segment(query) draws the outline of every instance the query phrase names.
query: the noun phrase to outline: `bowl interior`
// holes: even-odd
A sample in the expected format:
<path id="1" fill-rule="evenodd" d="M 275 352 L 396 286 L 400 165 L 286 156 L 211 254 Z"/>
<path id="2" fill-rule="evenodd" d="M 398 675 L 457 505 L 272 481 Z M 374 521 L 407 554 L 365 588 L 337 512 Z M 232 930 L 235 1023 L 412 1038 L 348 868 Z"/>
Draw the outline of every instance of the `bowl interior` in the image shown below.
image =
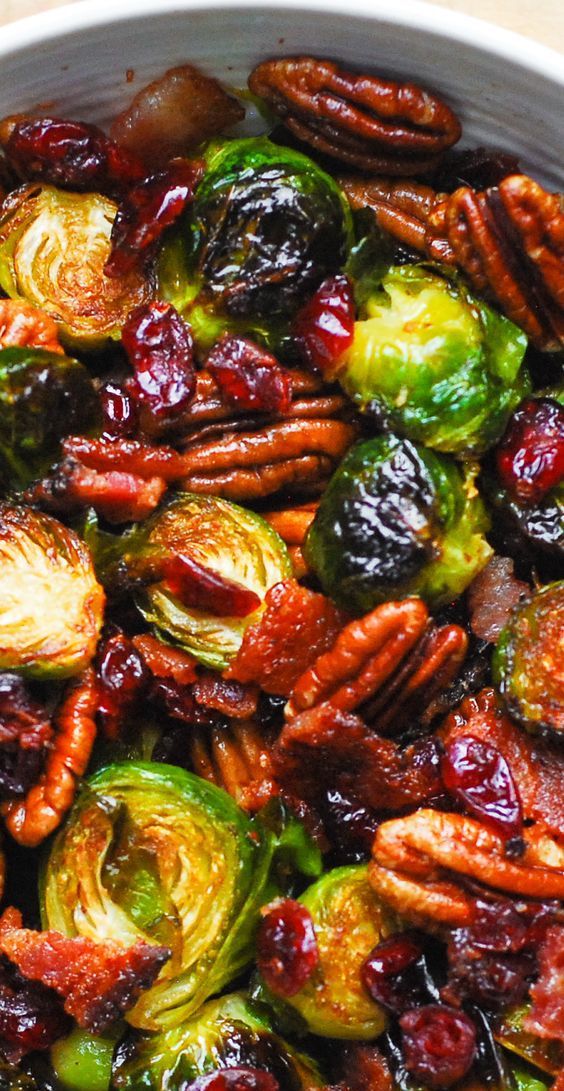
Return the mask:
<path id="1" fill-rule="evenodd" d="M 460 114 L 464 125 L 464 145 L 487 144 L 517 153 L 525 168 L 550 187 L 564 185 L 562 126 L 564 67 L 561 56 L 546 48 L 476 20 L 420 3 L 382 0 L 287 0 L 267 5 L 258 0 L 108 0 L 79 4 L 6 27 L 0 46 L 0 112 L 4 114 L 41 106 L 50 112 L 107 123 L 144 83 L 170 67 L 190 60 L 234 88 L 245 87 L 248 72 L 257 61 L 268 56 L 304 53 L 333 57 L 358 68 L 408 78 L 439 90 Z"/>

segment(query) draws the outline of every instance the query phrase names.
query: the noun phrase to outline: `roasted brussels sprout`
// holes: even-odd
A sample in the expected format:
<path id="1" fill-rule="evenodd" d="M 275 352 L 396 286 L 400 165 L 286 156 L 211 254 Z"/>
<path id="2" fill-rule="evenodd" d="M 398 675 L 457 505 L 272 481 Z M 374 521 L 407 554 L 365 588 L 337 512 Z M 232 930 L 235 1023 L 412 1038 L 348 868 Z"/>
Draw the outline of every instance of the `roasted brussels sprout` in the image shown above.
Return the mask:
<path id="1" fill-rule="evenodd" d="M 547 729 L 564 734 L 564 580 L 542 587 L 527 600 L 514 608 L 508 625 L 502 630 L 494 655 L 493 665 L 494 677 L 511 714 L 529 730 Z"/>
<path id="2" fill-rule="evenodd" d="M 351 214 L 347 203 L 335 181 L 306 156 L 291 149 L 276 146 L 264 137 L 211 144 L 206 153 L 206 174 L 197 191 L 191 218 L 191 240 L 184 251 L 175 240 L 165 247 L 159 263 L 159 287 L 178 307 L 185 307 L 197 342 L 205 349 L 227 328 L 261 335 L 268 341 L 274 327 L 283 325 L 324 278 L 339 269 L 345 261 L 351 237 Z"/>
<path id="3" fill-rule="evenodd" d="M 57 1040 L 51 1048 L 50 1055 L 52 1067 L 59 1085 L 67 1091 L 107 1091 L 111 1080 L 113 1055 L 118 1040 L 124 1029 L 118 1027 L 117 1032 L 103 1036 L 95 1035 L 76 1026 L 68 1036 Z"/>
<path id="4" fill-rule="evenodd" d="M 398 920 L 380 901 L 369 884 L 366 865 L 352 865 L 331 870 L 308 888 L 298 900 L 309 910 L 314 926 L 320 959 L 307 982 L 298 993 L 283 1001 L 297 1011 L 303 1022 L 303 1028 L 317 1035 L 345 1039 L 370 1039 L 378 1037 L 386 1027 L 387 1019 L 385 1012 L 368 994 L 361 979 L 361 966 L 375 945 L 399 928 Z M 270 995 L 265 987 L 260 986 L 254 994 L 267 1002 Z M 271 999 L 274 1010 L 284 1011 L 279 998 Z"/>
<path id="5" fill-rule="evenodd" d="M 0 504 L 0 670 L 16 670 L 38 678 L 61 678 L 76 674 L 93 659 L 103 619 L 104 593 L 96 578 L 88 549 L 76 534 L 53 518 L 27 508 Z"/>
<path id="6" fill-rule="evenodd" d="M 461 593 L 488 560 L 492 552 L 483 535 L 489 526 L 484 508 L 475 488 L 473 468 L 463 469 L 450 459 L 389 433 L 359 444 L 349 451 L 327 487 L 305 541 L 305 557 L 326 590 L 341 606 L 363 614 L 382 601 L 417 594 L 436 607 Z"/>
<path id="7" fill-rule="evenodd" d="M 462 283 L 440 275 L 422 264 L 391 267 L 382 280 L 380 289 L 365 304 L 365 317 L 356 323 L 353 345 L 339 362 L 339 378 L 344 388 L 360 407 L 388 422 L 393 429 L 434 449 L 466 456 L 482 453 L 502 435 L 510 413 L 529 390 L 529 375 L 522 366 L 527 340 L 522 330 L 471 295 Z"/>
<path id="8" fill-rule="evenodd" d="M 162 509 L 149 519 L 136 535 L 124 538 L 124 553 L 121 565 L 133 579 L 140 578 L 147 584 L 137 600 L 144 617 L 166 635 L 175 639 L 207 666 L 224 669 L 238 651 L 246 628 L 257 619 L 257 610 L 243 617 L 219 616 L 203 609 L 193 609 L 186 606 L 159 579 L 151 579 L 151 573 L 162 560 L 175 554 L 181 554 L 253 592 L 262 600 L 270 587 L 293 574 L 290 558 L 283 542 L 272 528 L 258 515 L 226 500 L 180 492 Z"/>
<path id="9" fill-rule="evenodd" d="M 154 986 L 145 992 L 126 1018 L 136 1027 L 163 1030 L 180 1025 L 210 996 L 234 978 L 251 959 L 260 906 L 280 889 L 275 880 L 277 847 L 284 842 L 258 820 L 251 821 L 227 793 L 178 767 L 146 762 L 125 762 L 107 767 L 94 774 L 78 798 L 67 823 L 53 844 L 42 883 L 44 924 L 69 936 L 82 935 L 102 941 L 107 937 L 129 944 L 141 939 L 168 946 L 173 953 Z"/>
<path id="10" fill-rule="evenodd" d="M 118 337 L 122 326 L 131 310 L 149 297 L 150 286 L 144 274 L 134 271 L 125 276 L 109 278 L 104 273 L 104 265 L 110 253 L 110 235 L 117 208 L 114 202 L 100 194 L 65 192 L 52 186 L 36 184 L 22 187 L 8 198 L 0 211 L 0 287 L 12 298 L 23 298 L 47 312 L 59 323 L 61 337 L 69 344 L 86 348 L 99 346 L 111 337 Z"/>
<path id="11" fill-rule="evenodd" d="M 314 1063 L 272 1031 L 264 1015 L 258 1013 L 243 995 L 236 993 L 206 1003 L 192 1020 L 156 1036 L 142 1036 L 132 1044 L 126 1040 L 116 1053 L 112 1085 L 113 1091 L 180 1091 L 198 1076 L 219 1068 L 248 1067 L 267 1070 L 273 1074 L 283 1091 L 311 1091 L 325 1086 Z"/>
<path id="12" fill-rule="evenodd" d="M 564 1064 L 564 1045 L 556 1039 L 541 1038 L 525 1029 L 524 1023 L 531 1006 L 527 1003 L 512 1008 L 494 1020 L 494 1034 L 496 1041 L 508 1051 L 511 1058 L 511 1068 L 517 1073 L 536 1075 L 539 1080 L 546 1074 L 552 1078 L 561 1071 Z M 528 1091 L 528 1084 L 516 1083 L 520 1090 L 522 1085 Z M 537 1089 L 533 1083 L 531 1088 Z M 550 1077 L 547 1081 L 550 1087 Z"/>
<path id="13" fill-rule="evenodd" d="M 86 368 L 80 363 L 63 355 L 34 348 L 8 347 L 0 350 L 0 467 L 4 470 L 6 487 L 27 484 L 45 469 L 45 464 L 56 454 L 59 439 L 73 431 L 83 432 L 91 428 L 96 419 L 98 402 L 94 388 Z"/>

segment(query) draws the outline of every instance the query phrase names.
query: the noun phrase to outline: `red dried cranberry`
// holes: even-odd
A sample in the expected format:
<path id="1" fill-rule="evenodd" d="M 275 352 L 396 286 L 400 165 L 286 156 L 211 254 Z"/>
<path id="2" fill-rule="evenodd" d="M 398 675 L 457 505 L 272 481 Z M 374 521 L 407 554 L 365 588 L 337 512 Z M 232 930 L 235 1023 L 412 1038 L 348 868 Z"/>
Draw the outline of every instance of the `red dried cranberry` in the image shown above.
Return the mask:
<path id="1" fill-rule="evenodd" d="M 23 977 L 3 958 L 0 963 L 0 1050 L 9 1061 L 18 1062 L 26 1053 L 48 1049 L 55 1041 L 69 1030 L 71 1021 L 64 1013 L 61 1001 L 53 990 Z"/>
<path id="2" fill-rule="evenodd" d="M 97 659 L 98 707 L 105 733 L 111 739 L 117 738 L 127 716 L 147 686 L 150 677 L 149 672 L 141 656 L 130 639 L 119 629 L 104 637 L 99 646 Z"/>
<path id="3" fill-rule="evenodd" d="M 127 381 L 126 388 L 139 406 L 141 427 L 150 434 L 158 434 L 175 426 L 187 409 L 195 390 L 195 372 L 193 358 L 193 340 L 189 328 L 172 305 L 157 300 L 135 309 L 129 317 L 122 331 L 122 343 L 135 373 L 134 378 Z"/>
<path id="4" fill-rule="evenodd" d="M 117 383 L 107 381 L 100 390 L 100 397 L 103 415 L 103 438 L 124 438 L 133 436 L 137 429 L 137 411 L 135 403 L 128 393 Z"/>
<path id="5" fill-rule="evenodd" d="M 25 681 L 18 674 L 5 673 L 0 675 L 0 796 L 7 797 L 22 795 L 36 782 L 42 769 L 53 732 L 50 719 L 45 708 L 31 694 Z"/>
<path id="6" fill-rule="evenodd" d="M 363 984 L 374 1000 L 398 1014 L 429 999 L 422 976 L 420 962 L 423 946 L 419 938 L 413 933 L 405 932 L 388 938 L 376 946 L 364 962 L 361 971 Z"/>
<path id="7" fill-rule="evenodd" d="M 283 414 L 288 412 L 291 404 L 292 385 L 290 372 L 281 367 L 274 356 L 248 339 L 225 334 L 214 345 L 206 361 L 206 367 L 216 381 L 221 391 L 232 405 L 241 409 Z"/>
<path id="8" fill-rule="evenodd" d="M 528 398 L 520 405 L 513 415 L 496 454 L 498 472 L 505 487 L 512 498 L 519 503 L 533 505 L 539 503 L 546 494 L 564 480 L 564 406 L 549 398 Z"/>
<path id="9" fill-rule="evenodd" d="M 146 178 L 128 191 L 121 203 L 112 226 L 111 239 L 111 251 L 104 270 L 107 276 L 118 277 L 127 274 L 154 255 L 155 248 L 165 230 L 176 221 L 192 198 L 203 173 L 202 162 L 178 159 L 172 161 L 167 168 Z"/>
<path id="10" fill-rule="evenodd" d="M 464 1012 L 439 1004 L 432 1004 L 403 1013 L 399 1020 L 402 1033 L 402 1045 L 405 1067 L 409 1073 L 433 1090 L 447 1088 L 465 1076 L 473 1063 L 476 1053 L 476 1030 L 474 1024 Z"/>
<path id="11" fill-rule="evenodd" d="M 299 992 L 309 979 L 319 960 L 319 954 L 311 915 L 303 905 L 291 899 L 284 899 L 274 904 L 266 913 L 262 920 L 257 938 L 258 966 L 265 983 L 275 995 L 290 997 Z"/>
<path id="12" fill-rule="evenodd" d="M 163 707 L 168 716 L 183 723 L 208 727 L 224 725 L 227 721 L 222 715 L 206 706 L 199 705 L 195 698 L 192 686 L 182 684 L 168 678 L 155 678 L 151 684 L 150 697 Z M 182 747 L 185 757 L 186 749 L 186 740 L 184 732 L 182 738 Z M 175 757 L 174 763 L 181 764 Z M 167 760 L 165 757 L 157 760 Z"/>
<path id="13" fill-rule="evenodd" d="M 257 594 L 248 588 L 217 573 L 185 554 L 178 554 L 166 560 L 162 566 L 162 580 L 168 590 L 187 607 L 200 609 L 219 617 L 244 617 L 253 612 L 261 605 L 261 599 Z"/>
<path id="14" fill-rule="evenodd" d="M 352 343 L 354 334 L 355 308 L 353 290 L 349 280 L 343 273 L 326 279 L 298 314 L 294 323 L 293 332 L 306 362 L 311 366 L 330 376 L 336 363 L 345 351 Z"/>
<path id="15" fill-rule="evenodd" d="M 143 165 L 133 154 L 122 149 L 112 141 L 95 125 L 49 117 L 18 120 L 13 126 L 4 148 L 8 161 L 24 179 L 38 179 L 58 186 L 85 191 L 95 190 L 112 193 L 141 179 L 145 172 Z"/>
<path id="16" fill-rule="evenodd" d="M 337 787 L 327 789 L 325 798 L 319 803 L 327 836 L 338 853 L 340 861 L 354 862 L 366 857 L 366 853 L 370 853 L 378 823 L 375 811 L 366 805 L 351 792 Z"/>
<path id="17" fill-rule="evenodd" d="M 198 1078 L 186 1087 L 184 1091 L 279 1091 L 278 1081 L 267 1071 L 243 1067 L 220 1070 Z"/>
<path id="18" fill-rule="evenodd" d="M 494 827 L 504 836 L 510 838 L 521 834 L 523 818 L 521 801 L 509 765 L 503 755 L 497 748 L 469 735 L 459 737 L 448 744 L 441 762 L 441 773 L 446 788 L 471 813 Z"/>

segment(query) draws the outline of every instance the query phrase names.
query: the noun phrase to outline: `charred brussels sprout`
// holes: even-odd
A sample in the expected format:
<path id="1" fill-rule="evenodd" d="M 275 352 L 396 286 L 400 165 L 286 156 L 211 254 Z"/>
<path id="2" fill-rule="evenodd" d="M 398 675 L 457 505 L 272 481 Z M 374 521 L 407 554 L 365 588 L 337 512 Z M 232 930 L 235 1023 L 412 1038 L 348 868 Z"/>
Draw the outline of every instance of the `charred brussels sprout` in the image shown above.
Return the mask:
<path id="1" fill-rule="evenodd" d="M 274 1033 L 263 1015 L 259 1015 L 243 995 L 236 993 L 206 1003 L 195 1018 L 174 1029 L 158 1035 L 140 1037 L 133 1043 L 126 1040 L 116 1053 L 112 1085 L 113 1091 L 180 1091 L 199 1076 L 220 1068 L 249 1067 L 270 1072 L 277 1080 L 282 1091 L 312 1091 L 325 1086 L 313 1062 Z"/>
<path id="2" fill-rule="evenodd" d="M 564 580 L 544 587 L 533 594 L 530 599 L 515 608 L 508 624 L 500 635 L 493 661 L 495 679 L 511 714 L 530 730 L 546 728 L 564 734 Z"/>
<path id="3" fill-rule="evenodd" d="M 177 554 L 187 556 L 199 564 L 255 593 L 262 602 L 269 588 L 292 574 L 291 562 L 283 541 L 260 516 L 226 500 L 181 492 L 150 519 L 137 536 L 124 540 L 125 552 L 122 564 L 130 576 L 142 578 L 147 585 L 137 601 L 145 618 L 166 635 L 175 639 L 204 664 L 222 670 L 237 653 L 247 626 L 257 620 L 258 609 L 243 617 L 219 616 L 204 609 L 189 608 L 166 587 L 162 580 L 151 578 L 151 571 L 158 568 L 162 560 Z"/>
<path id="4" fill-rule="evenodd" d="M 43 879 L 43 909 L 45 925 L 69 936 L 83 935 L 100 941 L 110 938 L 127 945 L 141 939 L 170 947 L 172 955 L 156 982 L 127 1014 L 128 1021 L 138 1027 L 163 1030 L 180 1025 L 212 994 L 219 991 L 240 972 L 251 959 L 260 906 L 279 889 L 272 876 L 276 871 L 276 854 L 284 837 L 277 838 L 259 820 L 251 821 L 227 793 L 178 767 L 142 762 L 125 762 L 106 767 L 94 775 L 80 794 L 67 823 L 54 842 Z"/>
<path id="5" fill-rule="evenodd" d="M 392 428 L 414 440 L 441 451 L 467 456 L 482 453 L 501 436 L 510 414 L 529 389 L 529 377 L 522 364 L 528 339 L 516 326 L 471 295 L 461 282 L 446 278 L 419 264 L 392 267 L 382 279 L 381 287 L 365 304 L 366 317 L 356 323 L 353 344 L 339 364 L 341 384 L 358 405 L 388 422 Z"/>
<path id="6" fill-rule="evenodd" d="M 207 172 L 197 191 L 192 213 L 192 253 L 190 259 L 198 280 L 205 285 L 204 294 L 213 309 L 226 316 L 248 322 L 288 318 L 323 279 L 340 268 L 346 259 L 351 228 L 349 207 L 334 180 L 302 153 L 274 145 L 266 137 L 232 141 L 222 146 L 212 146 L 207 153 Z"/>
<path id="7" fill-rule="evenodd" d="M 0 463 L 4 470 L 6 486 L 25 485 L 45 469 L 45 464 L 56 454 L 59 440 L 71 432 L 83 432 L 90 429 L 97 416 L 98 399 L 86 368 L 80 363 L 63 355 L 34 348 L 9 347 L 0 350 Z"/>
<path id="8" fill-rule="evenodd" d="M 51 186 L 32 185 L 19 188 L 2 206 L 0 218 L 0 285 L 10 298 L 22 298 L 44 310 L 58 322 L 61 336 L 70 344 L 82 347 L 98 347 L 111 337 L 118 337 L 122 326 L 131 310 L 149 297 L 149 286 L 145 275 L 136 271 L 121 277 L 106 277 L 104 267 L 110 251 L 110 234 L 118 206 L 113 201 L 99 194 L 66 192 Z"/>
<path id="9" fill-rule="evenodd" d="M 94 655 L 103 619 L 104 593 L 96 578 L 88 549 L 75 533 L 51 517 L 24 507 L 13 508 L 1 503 L 0 508 L 0 670 L 16 670 L 38 678 L 70 677 L 88 664 Z"/>
<path id="10" fill-rule="evenodd" d="M 306 559 L 321 580 L 324 590 L 340 604 L 359 613 L 370 611 L 378 602 L 417 594 L 436 607 L 461 593 L 488 560 L 492 552 L 483 535 L 488 526 L 485 510 L 475 488 L 473 470 L 462 468 L 449 459 L 389 433 L 356 445 L 347 455 L 328 485 L 305 541 Z"/>

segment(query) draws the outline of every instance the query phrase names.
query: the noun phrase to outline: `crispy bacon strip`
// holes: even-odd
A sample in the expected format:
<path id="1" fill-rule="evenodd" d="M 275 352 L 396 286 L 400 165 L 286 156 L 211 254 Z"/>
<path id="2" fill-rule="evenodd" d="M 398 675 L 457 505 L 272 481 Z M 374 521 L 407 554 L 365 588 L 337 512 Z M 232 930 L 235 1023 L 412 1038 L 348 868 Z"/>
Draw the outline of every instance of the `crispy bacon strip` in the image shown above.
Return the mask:
<path id="1" fill-rule="evenodd" d="M 188 652 L 168 644 L 148 633 L 133 636 L 132 641 L 135 647 L 142 657 L 147 667 L 156 678 L 170 678 L 180 685 L 189 685 L 196 680 L 197 661 Z"/>
<path id="2" fill-rule="evenodd" d="M 0 950 L 16 965 L 23 976 L 52 988 L 63 998 L 65 1011 L 76 1019 L 79 1025 L 99 1035 L 135 1002 L 141 991 L 150 987 L 171 953 L 167 947 L 151 945 L 141 941 L 127 948 L 109 940 L 99 943 L 84 937 L 69 938 L 56 931 L 37 932 L 23 927 L 21 914 L 16 908 L 8 908 L 0 919 Z"/>
<path id="3" fill-rule="evenodd" d="M 545 939 L 541 946 L 539 956 L 540 971 L 538 981 L 532 986 L 530 995 L 533 1001 L 532 1009 L 525 1019 L 524 1024 L 526 1030 L 542 1038 L 557 1039 L 564 1042 L 564 926 L 555 925 L 547 931 Z"/>
<path id="4" fill-rule="evenodd" d="M 112 470 L 100 472 L 86 466 L 72 458 L 65 458 L 55 469 L 52 475 L 32 487 L 25 496 L 30 503 L 38 503 L 49 511 L 68 513 L 86 507 L 92 507 L 108 521 L 115 524 L 144 520 L 156 508 L 166 489 L 166 483 L 161 476 L 143 477 L 134 473 Z"/>
<path id="5" fill-rule="evenodd" d="M 42 349 L 53 353 L 65 354 L 59 340 L 57 325 L 51 317 L 41 310 L 22 300 L 0 299 L 0 347 L 33 347 Z"/>
<path id="6" fill-rule="evenodd" d="M 37 784 L 31 788 L 24 799 L 4 804 L 3 808 L 7 829 L 14 839 L 26 847 L 35 847 L 57 828 L 74 799 L 78 778 L 85 773 L 96 734 L 97 685 L 93 669 L 89 668 L 71 683 L 56 715 L 56 732 L 54 741 L 43 772 Z"/>

